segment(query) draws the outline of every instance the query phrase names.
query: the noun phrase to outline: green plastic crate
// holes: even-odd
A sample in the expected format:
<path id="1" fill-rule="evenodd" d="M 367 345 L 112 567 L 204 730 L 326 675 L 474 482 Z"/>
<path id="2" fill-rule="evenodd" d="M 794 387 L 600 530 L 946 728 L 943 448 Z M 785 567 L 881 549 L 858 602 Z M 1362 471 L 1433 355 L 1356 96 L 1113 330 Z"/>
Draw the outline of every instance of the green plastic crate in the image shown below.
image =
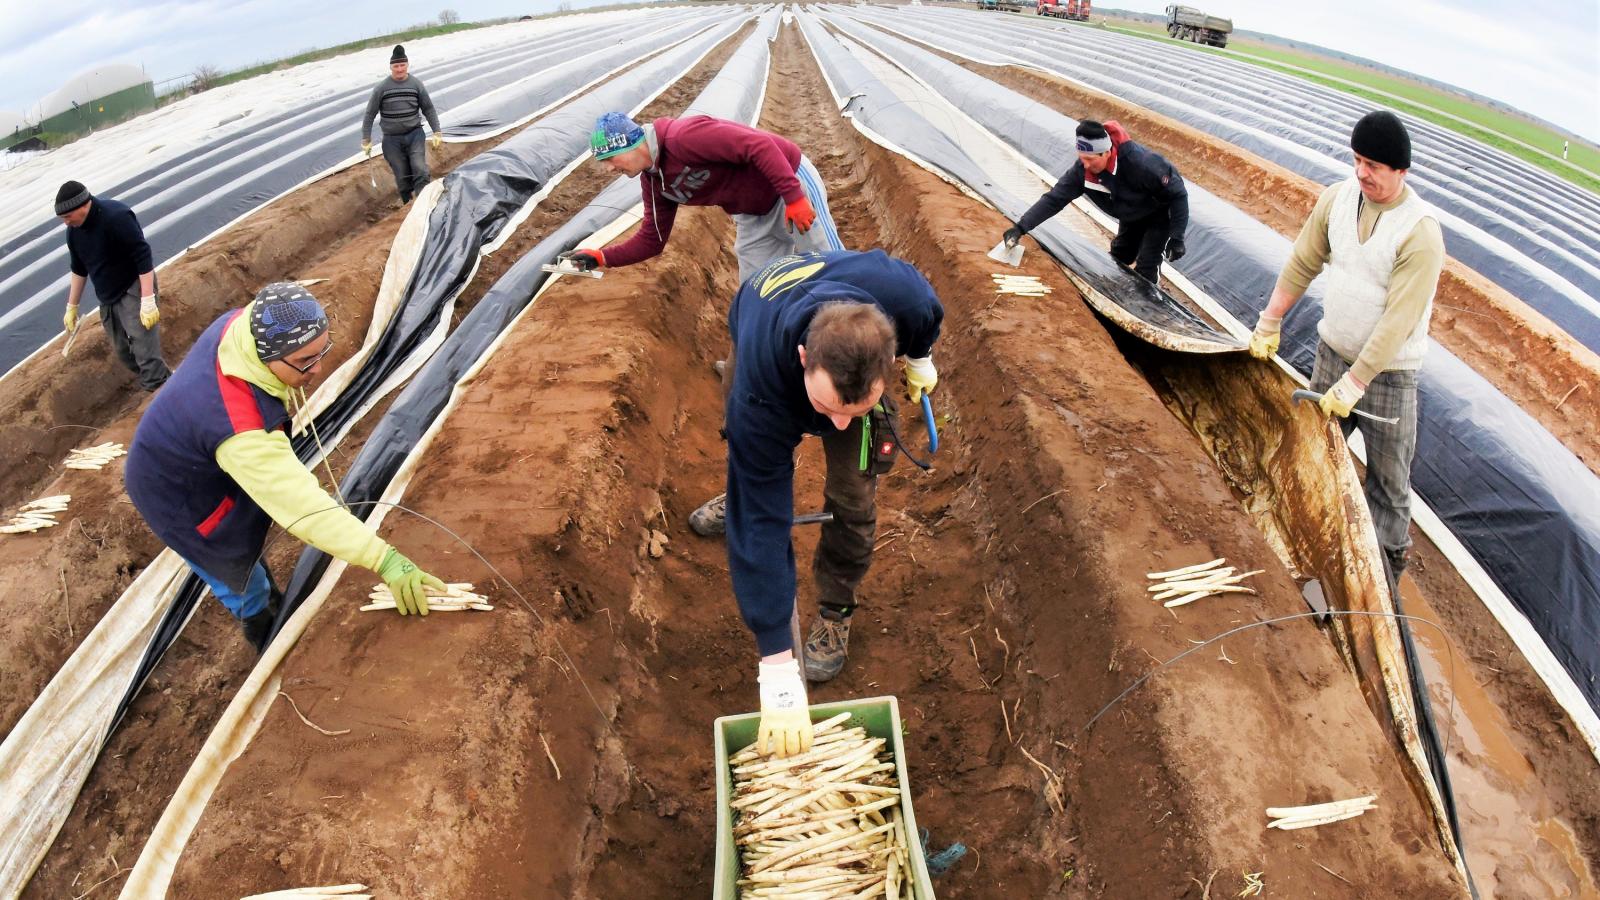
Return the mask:
<path id="1" fill-rule="evenodd" d="M 888 697 L 836 702 L 811 706 L 809 712 L 813 721 L 821 721 L 847 711 L 853 714 L 847 725 L 864 727 L 869 736 L 887 738 L 894 757 L 900 791 L 900 809 L 909 845 L 911 893 L 916 900 L 935 900 L 914 814 L 896 697 Z M 728 761 L 730 756 L 754 741 L 759 727 L 759 712 L 717 718 L 714 723 L 718 812 L 713 900 L 737 900 L 739 869 L 733 834 L 733 812 L 730 808 L 732 789 L 732 775 Z"/>

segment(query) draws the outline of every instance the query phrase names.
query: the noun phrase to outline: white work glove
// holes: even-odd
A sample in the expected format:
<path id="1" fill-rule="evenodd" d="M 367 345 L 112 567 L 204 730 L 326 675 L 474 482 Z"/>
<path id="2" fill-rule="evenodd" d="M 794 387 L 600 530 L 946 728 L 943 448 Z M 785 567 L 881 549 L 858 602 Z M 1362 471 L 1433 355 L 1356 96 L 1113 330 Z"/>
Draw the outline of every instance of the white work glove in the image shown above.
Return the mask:
<path id="1" fill-rule="evenodd" d="M 141 297 L 139 318 L 142 326 L 147 330 L 154 328 L 160 322 L 160 316 L 156 301 L 156 296 L 152 294 Z"/>
<path id="2" fill-rule="evenodd" d="M 443 139 L 442 134 L 438 132 L 433 132 L 429 139 L 430 144 L 433 150 L 437 151 L 442 147 Z"/>
<path id="3" fill-rule="evenodd" d="M 800 672 L 798 660 L 792 659 L 779 663 L 760 663 L 758 679 L 761 706 L 756 748 L 758 753 L 784 757 L 808 751 L 812 745 L 813 727 L 809 714 L 805 684 Z"/>
<path id="4" fill-rule="evenodd" d="M 65 331 L 69 333 L 73 331 L 77 323 L 79 315 L 79 308 L 78 304 L 70 303 L 66 305 L 63 321 Z"/>
<path id="5" fill-rule="evenodd" d="M 369 140 L 363 140 L 361 144 L 362 155 L 370 157 L 372 148 L 372 142 Z"/>
<path id="6" fill-rule="evenodd" d="M 1264 312 L 1258 317 L 1258 322 L 1251 336 L 1248 349 L 1249 354 L 1258 359 L 1270 361 L 1276 353 L 1280 345 L 1282 317 L 1269 316 Z"/>
<path id="7" fill-rule="evenodd" d="M 1347 371 L 1323 396 L 1319 404 L 1320 408 L 1325 414 L 1342 418 L 1348 417 L 1365 392 L 1366 387 Z"/>
<path id="8" fill-rule="evenodd" d="M 930 356 L 918 359 L 907 357 L 904 370 L 908 396 L 912 404 L 919 404 L 923 393 L 931 394 L 938 382 L 938 374 Z"/>

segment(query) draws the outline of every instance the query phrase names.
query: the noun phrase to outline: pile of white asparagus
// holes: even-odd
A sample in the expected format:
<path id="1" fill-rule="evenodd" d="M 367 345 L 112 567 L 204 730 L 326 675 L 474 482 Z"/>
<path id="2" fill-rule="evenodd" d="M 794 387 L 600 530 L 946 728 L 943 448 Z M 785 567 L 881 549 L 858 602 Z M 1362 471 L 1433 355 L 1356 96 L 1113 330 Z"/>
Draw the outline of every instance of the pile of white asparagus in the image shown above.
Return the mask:
<path id="1" fill-rule="evenodd" d="M 1169 571 L 1146 573 L 1151 582 L 1147 589 L 1158 600 L 1164 600 L 1163 607 L 1172 608 L 1188 604 L 1200 599 L 1222 593 L 1235 593 L 1256 594 L 1255 589 L 1239 584 L 1245 579 L 1265 571 L 1255 570 L 1237 574 L 1234 567 L 1224 565 L 1225 559 L 1219 558 L 1212 561 Z"/>
<path id="2" fill-rule="evenodd" d="M 1046 285 L 1036 276 L 1015 275 L 999 273 L 993 273 L 991 277 L 995 283 L 997 294 L 1013 294 L 1023 296 L 1042 296 L 1051 293 L 1053 289 Z"/>
<path id="3" fill-rule="evenodd" d="M 63 494 L 45 497 L 31 502 L 20 508 L 12 518 L 0 527 L 0 534 L 30 533 L 59 524 L 54 515 L 66 510 L 72 496 Z"/>
<path id="4" fill-rule="evenodd" d="M 1363 797 L 1299 807 L 1283 807 L 1267 808 L 1265 812 L 1271 820 L 1268 827 L 1283 830 L 1291 830 L 1327 824 L 1359 816 L 1375 807 L 1375 794 Z"/>
<path id="5" fill-rule="evenodd" d="M 869 738 L 862 727 L 844 727 L 851 714 L 844 713 L 816 724 L 811 751 L 784 759 L 761 756 L 752 745 L 732 757 L 736 841 L 742 876 L 738 883 L 740 899 L 781 898 L 788 900 L 842 900 L 849 898 L 911 898 L 912 890 L 907 836 L 901 819 L 895 762 L 884 738 Z"/>
<path id="6" fill-rule="evenodd" d="M 488 596 L 472 592 L 474 585 L 470 583 L 449 583 L 443 592 L 429 586 L 426 590 L 429 611 L 463 611 L 468 610 L 491 611 L 495 607 L 487 602 Z M 360 607 L 360 611 L 392 610 L 396 608 L 394 596 L 386 584 L 379 584 L 374 586 L 369 594 L 369 603 Z"/>
<path id="7" fill-rule="evenodd" d="M 122 444 L 114 442 L 107 442 L 96 446 L 72 450 L 64 462 L 64 467 L 69 469 L 98 470 L 113 460 L 127 454 Z"/>

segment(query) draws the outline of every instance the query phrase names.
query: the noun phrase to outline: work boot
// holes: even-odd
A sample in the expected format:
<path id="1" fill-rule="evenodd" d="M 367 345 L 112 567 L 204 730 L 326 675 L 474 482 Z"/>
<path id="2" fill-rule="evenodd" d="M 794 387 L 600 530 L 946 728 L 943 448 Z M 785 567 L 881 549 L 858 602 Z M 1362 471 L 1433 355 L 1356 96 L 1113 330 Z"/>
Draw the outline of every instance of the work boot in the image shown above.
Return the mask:
<path id="1" fill-rule="evenodd" d="M 719 536 L 725 534 L 726 505 L 726 494 L 722 493 L 712 498 L 692 512 L 689 518 L 689 525 L 694 532 L 702 536 L 709 537 Z"/>
<path id="2" fill-rule="evenodd" d="M 850 617 L 824 607 L 814 620 L 804 646 L 804 673 L 809 682 L 827 682 L 836 677 L 842 670 L 847 660 Z"/>
<path id="3" fill-rule="evenodd" d="M 253 615 L 241 620 L 241 626 L 245 638 L 259 655 L 263 653 L 270 640 L 272 627 L 276 619 L 276 611 L 270 608 L 265 608 Z"/>
<path id="4" fill-rule="evenodd" d="M 1391 594 L 1398 606 L 1399 588 L 1399 581 L 1409 562 L 1406 548 L 1395 549 L 1382 548 L 1386 578 Z"/>
<path id="5" fill-rule="evenodd" d="M 278 618 L 283 602 L 283 594 L 271 580 L 269 574 L 269 597 L 267 605 L 259 612 L 240 621 L 245 638 L 256 650 L 258 654 L 263 653 L 271 638 L 273 626 Z"/>

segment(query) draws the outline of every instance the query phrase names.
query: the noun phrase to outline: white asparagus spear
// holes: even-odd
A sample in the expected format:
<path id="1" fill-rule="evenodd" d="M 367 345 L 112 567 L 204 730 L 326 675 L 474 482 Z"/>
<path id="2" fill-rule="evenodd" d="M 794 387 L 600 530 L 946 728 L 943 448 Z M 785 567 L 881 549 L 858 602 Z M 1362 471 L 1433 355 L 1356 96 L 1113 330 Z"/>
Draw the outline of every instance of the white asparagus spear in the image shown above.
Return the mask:
<path id="1" fill-rule="evenodd" d="M 1296 807 L 1274 807 L 1265 809 L 1265 814 L 1272 818 L 1311 816 L 1340 811 L 1355 807 L 1373 805 L 1377 795 L 1365 795 L 1367 796 Z"/>
<path id="2" fill-rule="evenodd" d="M 1161 579 L 1198 572 L 1220 566 L 1225 562 L 1225 558 L 1218 558 L 1209 562 L 1197 564 L 1164 572 L 1153 572 L 1147 573 L 1147 578 L 1154 580 Z"/>

